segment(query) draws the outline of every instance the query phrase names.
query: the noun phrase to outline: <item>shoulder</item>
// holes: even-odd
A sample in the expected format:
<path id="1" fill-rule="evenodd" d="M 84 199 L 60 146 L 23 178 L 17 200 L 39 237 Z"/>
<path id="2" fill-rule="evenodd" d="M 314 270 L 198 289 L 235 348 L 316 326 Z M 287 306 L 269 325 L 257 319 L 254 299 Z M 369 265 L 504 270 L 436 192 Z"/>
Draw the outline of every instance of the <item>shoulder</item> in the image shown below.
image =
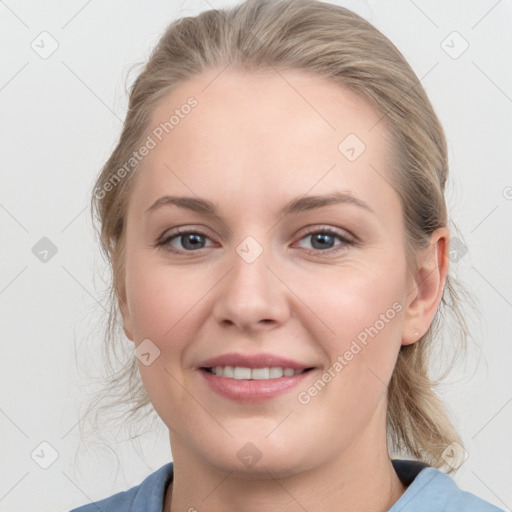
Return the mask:
<path id="1" fill-rule="evenodd" d="M 432 467 L 422 466 L 419 470 L 405 492 L 388 512 L 430 512 L 434 511 L 439 512 L 504 512 L 503 510 L 469 492 L 461 490 L 450 476 Z M 404 470 L 407 470 L 409 461 L 400 461 Z M 394 465 L 396 471 L 398 466 Z"/>
<path id="2" fill-rule="evenodd" d="M 146 512 L 160 512 L 162 511 L 166 487 L 171 480 L 173 475 L 173 463 L 168 463 L 152 473 L 147 477 L 138 485 L 133 487 L 126 491 L 120 492 L 104 499 L 76 508 L 69 512 L 127 512 L 143 510 Z"/>

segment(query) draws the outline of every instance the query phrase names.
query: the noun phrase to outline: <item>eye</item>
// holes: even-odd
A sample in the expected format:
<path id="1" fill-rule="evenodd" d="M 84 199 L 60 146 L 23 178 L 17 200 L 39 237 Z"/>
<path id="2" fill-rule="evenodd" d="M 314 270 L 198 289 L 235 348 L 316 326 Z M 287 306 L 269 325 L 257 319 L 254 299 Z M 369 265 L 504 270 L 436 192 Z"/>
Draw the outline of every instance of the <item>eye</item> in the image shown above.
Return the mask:
<path id="1" fill-rule="evenodd" d="M 310 230 L 305 236 L 301 238 L 301 241 L 310 239 L 313 250 L 309 250 L 308 252 L 318 254 L 318 252 L 328 253 L 335 252 L 345 249 L 348 246 L 355 244 L 355 240 L 347 235 L 331 228 L 321 228 L 323 229 Z M 336 238 L 341 243 L 335 245 Z"/>
<path id="2" fill-rule="evenodd" d="M 304 235 L 299 241 L 301 242 L 309 238 L 311 243 L 312 249 L 305 248 L 309 253 L 318 254 L 337 252 L 345 249 L 351 245 L 355 245 L 356 241 L 354 238 L 342 232 L 329 228 L 323 228 L 321 229 L 311 230 Z M 175 254 L 196 252 L 206 247 L 206 241 L 210 239 L 206 234 L 200 231 L 191 229 L 183 230 L 177 228 L 154 245 Z M 338 244 L 335 243 L 338 239 Z"/>
<path id="3" fill-rule="evenodd" d="M 168 235 L 156 244 L 157 246 L 174 253 L 194 252 L 205 247 L 205 239 L 210 240 L 206 234 L 196 230 L 182 230 L 176 229 L 173 233 Z"/>

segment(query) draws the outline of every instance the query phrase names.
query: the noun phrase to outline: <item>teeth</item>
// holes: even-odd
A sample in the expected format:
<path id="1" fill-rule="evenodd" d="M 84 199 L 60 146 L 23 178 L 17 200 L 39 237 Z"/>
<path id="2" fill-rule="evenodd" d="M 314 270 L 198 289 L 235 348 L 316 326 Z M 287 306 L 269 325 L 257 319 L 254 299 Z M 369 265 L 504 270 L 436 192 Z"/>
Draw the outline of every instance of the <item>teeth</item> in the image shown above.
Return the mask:
<path id="1" fill-rule="evenodd" d="M 283 376 L 283 369 L 279 367 L 269 368 L 269 378 L 279 378 Z"/>
<path id="2" fill-rule="evenodd" d="M 295 370 L 291 368 L 272 367 L 258 368 L 251 369 L 246 367 L 217 366 L 210 369 L 215 375 L 240 380 L 263 380 L 276 378 L 287 377 L 299 374 L 303 372 L 303 370 Z"/>
<path id="3" fill-rule="evenodd" d="M 251 375 L 252 373 L 251 369 L 243 367 L 235 367 L 234 370 L 234 379 L 240 380 L 245 379 L 251 379 Z"/>
<path id="4" fill-rule="evenodd" d="M 268 368 L 255 368 L 257 369 L 252 369 L 251 375 L 252 379 L 262 379 L 260 380 L 268 379 L 270 376 L 270 369 Z"/>

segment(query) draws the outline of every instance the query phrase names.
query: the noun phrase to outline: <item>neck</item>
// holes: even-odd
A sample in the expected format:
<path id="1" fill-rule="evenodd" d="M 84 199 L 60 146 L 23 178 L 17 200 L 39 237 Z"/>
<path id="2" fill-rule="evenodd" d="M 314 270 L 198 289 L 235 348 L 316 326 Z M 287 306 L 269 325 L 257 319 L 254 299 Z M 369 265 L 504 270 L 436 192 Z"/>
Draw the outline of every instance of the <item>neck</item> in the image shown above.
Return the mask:
<path id="1" fill-rule="evenodd" d="M 173 446 L 174 472 L 173 485 L 168 488 L 164 512 L 190 511 L 231 512 L 242 510 L 247 512 L 268 511 L 302 512 L 306 510 L 328 512 L 386 512 L 406 490 L 396 474 L 389 458 L 385 438 L 377 439 L 365 432 L 341 454 L 321 465 L 285 478 L 275 478 L 269 471 L 268 478 L 252 479 L 237 475 L 233 472 L 220 470 L 206 463 L 187 450 L 179 442 L 177 447 Z"/>

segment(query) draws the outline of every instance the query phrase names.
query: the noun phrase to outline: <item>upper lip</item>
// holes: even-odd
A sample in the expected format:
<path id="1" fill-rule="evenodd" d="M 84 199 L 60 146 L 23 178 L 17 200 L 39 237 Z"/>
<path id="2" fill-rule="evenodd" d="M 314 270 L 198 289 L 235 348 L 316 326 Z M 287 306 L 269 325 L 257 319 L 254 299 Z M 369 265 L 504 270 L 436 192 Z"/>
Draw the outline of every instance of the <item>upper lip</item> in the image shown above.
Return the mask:
<path id="1" fill-rule="evenodd" d="M 250 354 L 228 353 L 202 361 L 198 366 L 200 368 L 210 368 L 220 366 L 244 367 L 253 369 L 258 368 L 274 367 L 291 368 L 295 370 L 299 370 L 308 368 L 312 368 L 312 365 L 304 364 L 294 360 L 271 354 L 266 353 Z"/>

